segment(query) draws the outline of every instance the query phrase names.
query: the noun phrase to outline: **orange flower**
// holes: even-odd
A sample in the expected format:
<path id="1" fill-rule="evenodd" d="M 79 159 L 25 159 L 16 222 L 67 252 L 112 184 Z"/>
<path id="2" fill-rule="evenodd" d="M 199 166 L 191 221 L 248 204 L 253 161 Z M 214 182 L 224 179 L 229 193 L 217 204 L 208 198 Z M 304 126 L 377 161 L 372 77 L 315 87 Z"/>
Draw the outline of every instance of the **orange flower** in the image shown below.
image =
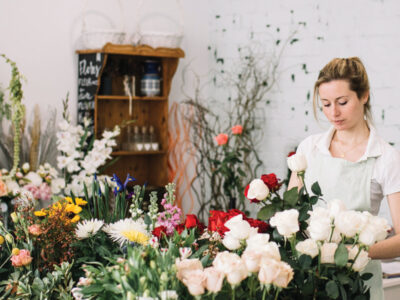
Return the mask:
<path id="1" fill-rule="evenodd" d="M 29 233 L 35 236 L 39 236 L 42 232 L 40 225 L 36 224 L 34 224 L 28 227 L 28 229 Z"/>
<path id="2" fill-rule="evenodd" d="M 5 184 L 3 180 L 0 180 L 0 197 L 7 195 L 8 193 L 7 185 Z"/>
<path id="3" fill-rule="evenodd" d="M 221 146 L 221 145 L 225 145 L 228 141 L 228 135 L 223 133 L 218 134 L 215 138 L 216 142 Z"/>
<path id="4" fill-rule="evenodd" d="M 243 127 L 240 125 L 236 125 L 231 128 L 232 132 L 232 134 L 238 135 L 242 134 L 243 130 Z"/>

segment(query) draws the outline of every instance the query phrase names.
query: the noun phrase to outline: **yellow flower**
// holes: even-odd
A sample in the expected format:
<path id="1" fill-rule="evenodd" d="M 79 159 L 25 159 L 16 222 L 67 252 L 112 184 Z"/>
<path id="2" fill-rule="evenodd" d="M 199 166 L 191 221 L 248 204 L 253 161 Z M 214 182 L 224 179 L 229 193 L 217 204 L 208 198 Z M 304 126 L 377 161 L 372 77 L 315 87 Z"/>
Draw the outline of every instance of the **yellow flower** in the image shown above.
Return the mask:
<path id="1" fill-rule="evenodd" d="M 75 215 L 71 220 L 72 223 L 75 223 L 79 221 L 80 220 L 80 216 L 79 215 Z"/>
<path id="2" fill-rule="evenodd" d="M 61 210 L 62 208 L 62 206 L 60 202 L 57 202 L 53 204 L 52 207 L 53 210 Z"/>
<path id="3" fill-rule="evenodd" d="M 149 238 L 149 236 L 141 232 L 133 230 L 128 230 L 130 231 L 124 231 L 120 233 L 125 237 L 131 242 L 133 242 L 138 243 L 143 245 L 147 245 Z"/>
<path id="4" fill-rule="evenodd" d="M 12 255 L 19 255 L 20 251 L 18 248 L 13 248 L 12 251 Z"/>
<path id="5" fill-rule="evenodd" d="M 75 214 L 79 214 L 82 210 L 83 209 L 79 206 L 74 204 L 67 204 L 65 210 L 66 212 L 70 212 Z"/>
<path id="6" fill-rule="evenodd" d="M 35 216 L 42 217 L 47 215 L 47 212 L 43 209 L 39 210 L 41 211 L 36 211 L 34 212 Z"/>
<path id="7" fill-rule="evenodd" d="M 73 201 L 71 197 L 65 197 L 65 200 L 69 203 L 73 204 Z"/>
<path id="8" fill-rule="evenodd" d="M 3 244 L 5 240 L 3 236 L 0 235 L 0 245 L 2 245 Z"/>
<path id="9" fill-rule="evenodd" d="M 83 206 L 87 204 L 87 201 L 86 201 L 81 198 L 75 198 L 75 201 L 76 205 Z"/>

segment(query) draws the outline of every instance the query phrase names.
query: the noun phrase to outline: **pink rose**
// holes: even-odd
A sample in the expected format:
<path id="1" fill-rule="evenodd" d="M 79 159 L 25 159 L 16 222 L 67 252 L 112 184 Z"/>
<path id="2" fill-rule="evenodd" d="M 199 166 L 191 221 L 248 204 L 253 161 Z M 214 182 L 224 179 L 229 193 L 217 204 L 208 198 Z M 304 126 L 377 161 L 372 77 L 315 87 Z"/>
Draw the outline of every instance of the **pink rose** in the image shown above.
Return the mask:
<path id="1" fill-rule="evenodd" d="M 29 233 L 35 236 L 39 236 L 42 232 L 40 225 L 36 224 L 34 224 L 28 227 L 28 229 Z"/>
<path id="2" fill-rule="evenodd" d="M 32 260 L 32 256 L 31 258 L 30 253 L 28 250 L 22 249 L 24 250 L 20 250 L 18 255 L 13 255 L 11 258 L 12 265 L 15 267 L 20 267 L 25 266 L 30 264 Z"/>
<path id="3" fill-rule="evenodd" d="M 236 125 L 231 128 L 232 132 L 232 134 L 237 135 L 238 135 L 242 134 L 243 130 L 243 127 L 240 125 Z"/>
<path id="4" fill-rule="evenodd" d="M 215 138 L 216 142 L 221 146 L 221 145 L 225 145 L 228 141 L 228 135 L 223 133 L 218 134 Z"/>
<path id="5" fill-rule="evenodd" d="M 26 185 L 23 188 L 28 191 L 32 193 L 33 197 L 38 200 L 40 199 L 41 195 L 39 187 L 34 185 L 35 184 L 30 183 Z"/>

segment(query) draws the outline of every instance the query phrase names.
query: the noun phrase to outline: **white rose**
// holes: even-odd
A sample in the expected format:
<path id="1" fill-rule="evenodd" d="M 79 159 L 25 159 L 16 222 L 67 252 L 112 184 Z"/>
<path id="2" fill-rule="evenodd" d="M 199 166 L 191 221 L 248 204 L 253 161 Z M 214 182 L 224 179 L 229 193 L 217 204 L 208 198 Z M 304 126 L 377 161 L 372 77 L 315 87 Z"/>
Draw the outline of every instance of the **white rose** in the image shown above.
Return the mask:
<path id="1" fill-rule="evenodd" d="M 387 237 L 388 231 L 391 230 L 387 220 L 378 216 L 374 216 L 367 212 L 363 212 L 368 218 L 368 222 L 366 226 L 362 230 L 359 235 L 359 241 L 363 244 L 369 246 L 373 245 L 375 242 L 383 240 Z"/>
<path id="2" fill-rule="evenodd" d="M 341 211 L 335 219 L 335 225 L 338 231 L 347 237 L 351 238 L 355 236 L 356 234 L 361 232 L 366 225 L 368 221 L 368 217 L 367 215 L 357 211 L 350 210 L 348 211 Z"/>
<path id="3" fill-rule="evenodd" d="M 224 273 L 227 277 L 227 281 L 232 285 L 235 285 L 239 283 L 247 277 L 248 271 L 244 262 L 237 254 L 228 252 L 227 250 L 223 252 L 219 252 L 213 262 L 213 266 L 219 271 Z"/>
<path id="4" fill-rule="evenodd" d="M 310 214 L 310 218 L 308 221 L 308 225 L 307 230 L 310 236 L 313 240 L 320 241 L 328 241 L 331 234 L 332 228 L 331 220 L 329 216 L 329 210 L 323 207 L 318 206 L 314 208 L 314 210 L 309 212 Z"/>
<path id="5" fill-rule="evenodd" d="M 287 162 L 289 169 L 293 172 L 301 172 L 306 170 L 307 166 L 307 162 L 306 158 L 303 154 L 299 153 L 297 153 L 287 158 Z"/>
<path id="6" fill-rule="evenodd" d="M 270 284 L 277 278 L 280 270 L 279 262 L 272 259 L 266 259 L 261 263 L 258 278 L 260 282 L 261 283 L 265 285 Z"/>
<path id="7" fill-rule="evenodd" d="M 260 268 L 260 264 L 261 256 L 259 252 L 255 250 L 248 250 L 246 249 L 243 253 L 241 258 L 245 264 L 248 271 L 254 273 L 254 272 L 258 272 Z"/>
<path id="8" fill-rule="evenodd" d="M 263 246 L 268 244 L 269 240 L 269 234 L 262 233 L 258 233 L 248 238 L 246 241 L 247 247 L 246 245 L 246 250 L 256 250 Z"/>
<path id="9" fill-rule="evenodd" d="M 334 258 L 335 252 L 338 246 L 336 243 L 324 243 L 321 248 L 321 263 L 334 263 Z"/>
<path id="10" fill-rule="evenodd" d="M 302 254 L 308 255 L 312 257 L 313 258 L 317 256 L 319 252 L 318 246 L 315 240 L 311 239 L 306 239 L 306 240 L 299 242 L 296 246 L 296 250 Z"/>
<path id="11" fill-rule="evenodd" d="M 358 255 L 356 254 L 360 251 L 359 250 L 358 246 L 352 246 L 354 247 L 349 246 L 348 248 L 349 252 L 349 260 L 353 260 L 357 255 L 357 259 L 353 262 L 352 267 L 353 270 L 357 272 L 361 271 L 366 267 L 370 260 L 369 256 L 367 251 L 363 250 Z M 346 265 L 351 266 L 350 262 Z"/>
<path id="12" fill-rule="evenodd" d="M 293 235 L 297 232 L 299 231 L 299 223 L 298 219 L 299 213 L 298 211 L 294 209 L 289 209 L 291 210 L 286 210 L 281 212 L 277 212 L 270 220 L 271 227 L 272 226 L 277 227 L 278 233 L 287 238 Z"/>
<path id="13" fill-rule="evenodd" d="M 339 213 L 346 210 L 346 207 L 343 201 L 338 199 L 334 199 L 328 202 L 328 208 L 330 216 L 332 219 L 336 217 Z"/>
<path id="14" fill-rule="evenodd" d="M 230 219 L 226 222 L 225 222 L 224 226 L 231 230 L 228 232 L 232 235 L 231 236 L 239 240 L 246 239 L 255 231 L 251 230 L 251 228 L 252 228 L 248 222 L 244 220 L 243 221 L 243 216 L 240 214 Z"/>
<path id="15" fill-rule="evenodd" d="M 269 194 L 269 189 L 267 185 L 260 179 L 253 179 L 249 185 L 249 188 L 247 194 L 247 198 L 250 199 L 256 199 L 260 201 L 266 199 Z"/>
<path id="16" fill-rule="evenodd" d="M 42 178 L 36 173 L 31 171 L 31 172 L 28 173 L 28 174 L 24 177 L 30 181 L 30 183 L 31 183 L 36 186 L 40 186 L 40 185 L 42 182 Z"/>
<path id="17" fill-rule="evenodd" d="M 268 244 L 261 246 L 259 250 L 258 251 L 261 255 L 263 260 L 265 258 L 273 259 L 279 261 L 281 260 L 280 252 L 279 251 L 279 247 L 277 243 L 273 242 L 269 242 Z"/>
<path id="18" fill-rule="evenodd" d="M 232 250 L 236 250 L 240 248 L 241 246 L 240 240 L 234 237 L 232 233 L 229 231 L 230 232 L 226 232 L 224 237 L 222 241 L 223 244 L 227 249 Z"/>

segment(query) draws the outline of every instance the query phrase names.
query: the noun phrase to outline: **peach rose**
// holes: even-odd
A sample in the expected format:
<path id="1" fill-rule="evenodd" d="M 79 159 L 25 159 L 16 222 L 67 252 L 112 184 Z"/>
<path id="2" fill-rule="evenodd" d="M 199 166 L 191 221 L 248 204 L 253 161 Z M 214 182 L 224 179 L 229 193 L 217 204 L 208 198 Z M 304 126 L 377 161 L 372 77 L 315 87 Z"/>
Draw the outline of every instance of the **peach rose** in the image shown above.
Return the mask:
<path id="1" fill-rule="evenodd" d="M 202 295 L 205 291 L 204 287 L 205 277 L 203 270 L 199 269 L 194 269 L 192 270 L 188 270 L 185 275 L 185 276 L 182 281 L 188 289 L 190 294 L 194 296 Z"/>
<path id="2" fill-rule="evenodd" d="M 224 278 L 224 273 L 223 273 L 219 271 L 214 267 L 210 267 L 205 269 L 204 270 L 205 282 L 205 286 L 207 290 L 213 293 L 217 293 L 221 290 Z"/>
<path id="3" fill-rule="evenodd" d="M 290 282 L 293 278 L 294 274 L 293 270 L 290 266 L 290 265 L 285 262 L 281 261 L 279 263 L 279 272 L 277 277 L 273 280 L 273 284 L 278 287 L 285 288 L 287 287 Z"/>
<path id="4" fill-rule="evenodd" d="M 29 233 L 35 236 L 39 236 L 42 232 L 40 225 L 36 224 L 34 224 L 28 227 L 28 229 Z"/>
<path id="5" fill-rule="evenodd" d="M 183 279 L 187 277 L 187 273 L 192 271 L 195 270 L 201 270 L 202 272 L 203 268 L 202 263 L 197 259 L 182 259 L 184 260 L 177 259 L 175 263 L 177 268 L 177 278 L 182 281 Z"/>
<path id="6" fill-rule="evenodd" d="M 218 134 L 215 138 L 216 142 L 221 146 L 221 145 L 225 145 L 228 141 L 228 135 L 223 133 Z"/>
<path id="7" fill-rule="evenodd" d="M 240 125 L 236 125 L 231 128 L 232 132 L 232 134 L 238 135 L 242 134 L 243 130 L 243 127 Z"/>
<path id="8" fill-rule="evenodd" d="M 263 263 L 261 264 L 258 276 L 259 280 L 262 284 L 272 284 L 273 281 L 278 277 L 279 273 L 279 264 L 276 260 L 270 259 L 263 259 L 262 261 Z"/>
<path id="9" fill-rule="evenodd" d="M 25 266 L 30 264 L 32 260 L 32 256 L 31 258 L 30 253 L 28 250 L 22 249 L 24 250 L 20 250 L 18 255 L 13 255 L 11 258 L 12 265 L 15 267 L 20 267 Z"/>

